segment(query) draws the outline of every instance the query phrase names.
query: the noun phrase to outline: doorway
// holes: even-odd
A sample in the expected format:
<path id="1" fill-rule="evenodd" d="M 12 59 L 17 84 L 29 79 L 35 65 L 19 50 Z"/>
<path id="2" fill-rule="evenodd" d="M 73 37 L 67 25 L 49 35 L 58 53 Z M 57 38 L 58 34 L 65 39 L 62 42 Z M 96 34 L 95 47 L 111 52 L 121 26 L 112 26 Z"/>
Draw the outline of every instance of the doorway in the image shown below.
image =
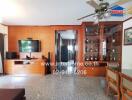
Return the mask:
<path id="1" fill-rule="evenodd" d="M 77 31 L 75 30 L 65 30 L 61 31 L 56 31 L 55 36 L 56 34 L 55 38 L 56 42 L 56 59 L 57 71 L 61 72 L 63 71 L 67 73 L 65 74 L 73 74 L 76 67 L 75 65 L 76 61 L 76 46 L 77 38 L 76 40 L 77 36 Z"/>

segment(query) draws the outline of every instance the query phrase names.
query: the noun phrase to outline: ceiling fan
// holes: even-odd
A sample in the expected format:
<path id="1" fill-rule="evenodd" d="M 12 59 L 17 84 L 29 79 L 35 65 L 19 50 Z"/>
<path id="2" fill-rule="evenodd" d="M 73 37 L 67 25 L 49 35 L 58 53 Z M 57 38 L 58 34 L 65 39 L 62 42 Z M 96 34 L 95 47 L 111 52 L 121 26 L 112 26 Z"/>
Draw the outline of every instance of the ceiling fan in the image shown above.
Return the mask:
<path id="1" fill-rule="evenodd" d="M 90 14 L 82 17 L 76 20 L 81 20 L 88 17 L 92 16 L 97 17 L 95 18 L 99 20 L 107 17 L 109 17 L 111 15 L 111 11 L 114 6 L 117 5 L 121 5 L 130 1 L 132 0 L 118 0 L 120 1 L 116 2 L 115 3 L 110 5 L 110 3 L 106 2 L 103 0 L 98 0 L 101 2 L 99 4 L 94 1 L 96 0 L 89 0 L 85 2 L 95 8 L 95 13 Z M 130 6 L 128 10 L 127 9 L 126 13 L 132 14 L 132 7 Z"/>

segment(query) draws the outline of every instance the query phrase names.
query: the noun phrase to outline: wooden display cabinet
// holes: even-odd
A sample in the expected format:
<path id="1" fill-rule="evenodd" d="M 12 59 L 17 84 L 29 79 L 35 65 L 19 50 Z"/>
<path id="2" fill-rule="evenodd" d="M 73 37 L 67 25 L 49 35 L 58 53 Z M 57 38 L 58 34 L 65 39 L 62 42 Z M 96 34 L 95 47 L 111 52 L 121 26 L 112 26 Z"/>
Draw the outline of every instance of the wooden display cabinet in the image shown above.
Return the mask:
<path id="1" fill-rule="evenodd" d="M 119 70 L 121 70 L 121 64 L 122 50 L 122 23 L 113 23 L 115 24 L 111 24 L 104 27 L 104 31 L 105 29 L 104 33 L 106 37 L 106 42 L 107 40 L 106 45 L 107 50 L 106 53 L 107 51 L 106 60 L 108 63 L 113 63 L 111 67 L 119 67 Z"/>
<path id="2" fill-rule="evenodd" d="M 87 75 L 90 76 L 100 76 L 105 75 L 105 66 L 107 66 L 107 63 L 113 62 L 118 64 L 115 64 L 121 66 L 121 53 L 122 47 L 121 49 L 122 43 L 122 22 L 100 22 L 99 24 L 95 25 L 94 23 L 90 22 L 85 22 L 82 24 L 84 31 L 83 29 L 84 35 L 84 70 L 87 70 Z"/>

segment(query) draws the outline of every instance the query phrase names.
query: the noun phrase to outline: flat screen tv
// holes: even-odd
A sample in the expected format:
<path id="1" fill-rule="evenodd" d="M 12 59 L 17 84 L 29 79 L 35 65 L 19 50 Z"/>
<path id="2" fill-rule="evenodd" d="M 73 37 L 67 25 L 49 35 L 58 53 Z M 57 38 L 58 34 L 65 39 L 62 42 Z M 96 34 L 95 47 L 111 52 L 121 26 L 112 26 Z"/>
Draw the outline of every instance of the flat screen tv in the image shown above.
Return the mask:
<path id="1" fill-rule="evenodd" d="M 40 52 L 40 41 L 38 40 L 20 40 L 18 41 L 19 45 L 19 51 L 22 52 Z"/>

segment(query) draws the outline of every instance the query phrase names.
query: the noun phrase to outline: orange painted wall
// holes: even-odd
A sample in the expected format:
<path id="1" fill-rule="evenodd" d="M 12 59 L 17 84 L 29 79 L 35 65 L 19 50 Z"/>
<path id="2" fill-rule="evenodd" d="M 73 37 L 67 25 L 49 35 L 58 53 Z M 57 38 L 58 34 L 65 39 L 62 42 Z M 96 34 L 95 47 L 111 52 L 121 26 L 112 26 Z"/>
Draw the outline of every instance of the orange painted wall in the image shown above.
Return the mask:
<path id="1" fill-rule="evenodd" d="M 30 38 L 37 39 L 41 41 L 41 50 L 44 55 L 47 56 L 48 52 L 51 52 L 51 60 L 54 64 L 55 62 L 55 30 L 67 30 L 71 29 L 73 30 L 77 30 L 78 34 L 77 35 L 77 45 L 78 49 L 77 54 L 77 60 L 78 62 L 82 62 L 83 60 L 83 30 L 82 26 L 78 25 L 60 25 L 56 26 L 9 26 L 9 39 L 8 37 L 9 41 L 9 51 L 15 51 L 19 52 L 18 44 L 18 40 Z"/>

